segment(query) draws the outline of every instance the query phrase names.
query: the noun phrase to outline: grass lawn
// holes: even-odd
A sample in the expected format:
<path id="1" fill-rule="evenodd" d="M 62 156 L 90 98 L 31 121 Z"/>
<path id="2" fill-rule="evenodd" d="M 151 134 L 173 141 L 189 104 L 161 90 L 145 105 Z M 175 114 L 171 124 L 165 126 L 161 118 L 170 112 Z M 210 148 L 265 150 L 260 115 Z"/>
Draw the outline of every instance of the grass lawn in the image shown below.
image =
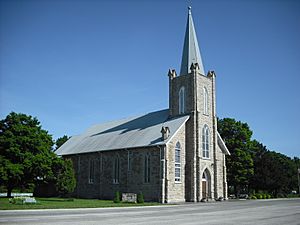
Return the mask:
<path id="1" fill-rule="evenodd" d="M 9 199 L 7 198 L 0 198 L 0 210 L 4 210 L 27 209 L 51 209 L 74 208 L 91 208 L 114 207 L 121 207 L 140 206 L 144 206 L 159 205 L 159 203 L 152 202 L 139 204 L 129 203 L 115 203 L 111 200 L 107 200 L 87 199 L 75 199 L 53 198 L 36 198 L 37 202 L 37 204 L 27 204 L 21 205 L 13 204 L 9 203 Z"/>

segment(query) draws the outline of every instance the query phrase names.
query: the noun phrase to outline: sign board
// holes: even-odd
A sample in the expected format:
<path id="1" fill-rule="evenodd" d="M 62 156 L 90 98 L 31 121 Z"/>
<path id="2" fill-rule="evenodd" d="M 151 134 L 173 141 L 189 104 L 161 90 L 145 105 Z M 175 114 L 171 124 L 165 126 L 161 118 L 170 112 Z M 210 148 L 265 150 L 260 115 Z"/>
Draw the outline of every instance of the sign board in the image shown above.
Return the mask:
<path id="1" fill-rule="evenodd" d="M 137 203 L 137 194 L 133 193 L 122 193 L 122 202 L 135 203 Z"/>

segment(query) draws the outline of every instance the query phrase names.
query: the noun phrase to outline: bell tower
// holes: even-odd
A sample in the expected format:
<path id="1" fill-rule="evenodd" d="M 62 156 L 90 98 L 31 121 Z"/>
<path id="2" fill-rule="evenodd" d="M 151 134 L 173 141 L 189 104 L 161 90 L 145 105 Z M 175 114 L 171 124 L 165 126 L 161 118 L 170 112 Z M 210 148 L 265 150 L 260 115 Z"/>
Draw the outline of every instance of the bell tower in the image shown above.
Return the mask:
<path id="1" fill-rule="evenodd" d="M 195 75 L 200 75 L 205 76 L 205 74 L 201 56 L 193 20 L 191 11 L 191 7 L 188 7 L 188 14 L 182 56 L 180 72 L 178 77 L 175 70 L 169 70 L 168 77 L 169 75 L 169 86 L 170 94 L 169 103 L 170 115 L 173 116 L 189 113 L 196 110 L 195 100 L 197 88 L 195 85 Z"/>
<path id="2" fill-rule="evenodd" d="M 215 176 L 217 169 L 216 157 L 217 139 L 217 131 L 215 105 L 215 73 L 210 70 L 206 76 L 204 69 L 192 16 L 191 7 L 188 7 L 188 14 L 183 49 L 180 72 L 178 76 L 174 69 L 168 71 L 169 83 L 169 111 L 170 117 L 174 117 L 182 115 L 190 115 L 186 128 L 186 172 L 185 176 L 186 196 L 186 201 L 199 201 L 204 198 L 204 194 L 201 180 L 204 173 L 209 174 L 210 180 L 204 190 L 209 190 L 208 196 L 212 198 L 216 197 L 214 193 L 214 183 L 217 183 L 217 176 Z"/>

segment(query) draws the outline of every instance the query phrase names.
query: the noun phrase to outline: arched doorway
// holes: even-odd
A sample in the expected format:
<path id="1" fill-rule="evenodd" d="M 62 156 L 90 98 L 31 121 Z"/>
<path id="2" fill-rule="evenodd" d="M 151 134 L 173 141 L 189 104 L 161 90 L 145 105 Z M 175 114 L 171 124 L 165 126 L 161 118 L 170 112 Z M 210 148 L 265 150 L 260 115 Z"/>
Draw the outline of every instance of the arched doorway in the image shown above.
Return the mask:
<path id="1" fill-rule="evenodd" d="M 206 169 L 205 169 L 202 176 L 202 199 L 207 199 L 211 198 L 211 183 L 210 174 L 208 170 Z"/>

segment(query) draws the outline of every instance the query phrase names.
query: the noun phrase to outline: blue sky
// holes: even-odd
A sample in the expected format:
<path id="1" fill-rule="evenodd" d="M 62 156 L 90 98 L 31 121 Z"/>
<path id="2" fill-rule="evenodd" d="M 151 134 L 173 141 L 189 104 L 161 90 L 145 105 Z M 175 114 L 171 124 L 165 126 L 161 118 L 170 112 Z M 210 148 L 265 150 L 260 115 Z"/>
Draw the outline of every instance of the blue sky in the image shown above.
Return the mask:
<path id="1" fill-rule="evenodd" d="M 53 0 L 49 1 L 27 0 L 29 1 L 0 0 L 0 115 L 2 120 L 11 111 L 20 112 L 35 116 L 41 121 L 43 127 L 55 138 L 62 136 L 80 134 L 93 124 L 158 110 L 168 107 L 168 83 L 167 70 L 172 67 L 179 73 L 187 13 L 188 1 L 140 1 Z M 300 40 L 300 0 L 202 0 L 192 2 L 192 12 L 205 70 L 214 70 L 217 75 L 217 113 L 220 118 L 231 117 L 248 123 L 254 134 L 253 137 L 264 144 L 270 149 L 292 156 L 299 156 L 300 146 Z"/>

